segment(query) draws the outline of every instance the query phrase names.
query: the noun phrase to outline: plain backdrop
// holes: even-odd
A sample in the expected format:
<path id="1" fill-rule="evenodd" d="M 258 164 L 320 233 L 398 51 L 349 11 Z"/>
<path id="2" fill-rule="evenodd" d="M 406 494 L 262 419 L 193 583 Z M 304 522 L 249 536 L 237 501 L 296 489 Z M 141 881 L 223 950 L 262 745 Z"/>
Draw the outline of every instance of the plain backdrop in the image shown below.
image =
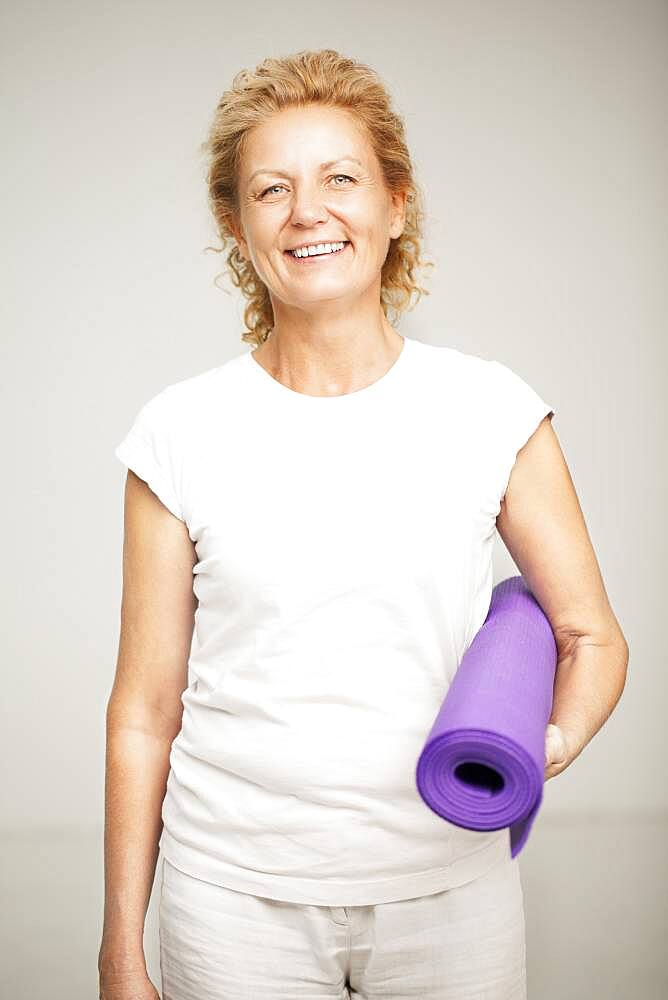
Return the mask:
<path id="1" fill-rule="evenodd" d="M 526 905 L 530 997 L 628 996 L 631 988 L 646 1000 L 661 996 L 668 978 L 660 942 L 666 931 L 666 654 L 666 385 L 668 116 L 668 4 L 649 0 L 544 2 L 300 3 L 77 2 L 5 4 L 2 11 L 3 153 L 2 427 L 4 472 L 2 774 L 2 885 L 12 901 L 2 928 L 4 963 L 13 998 L 94 996 L 101 915 L 105 710 L 115 670 L 120 614 L 124 468 L 112 454 L 142 404 L 165 385 L 222 363 L 241 350 L 243 300 L 229 282 L 213 283 L 224 257 L 204 250 L 217 240 L 206 202 L 205 164 L 199 150 L 218 99 L 240 68 L 306 48 L 334 48 L 379 70 L 401 112 L 427 208 L 425 252 L 438 266 L 424 278 L 430 294 L 397 325 L 403 335 L 504 361 L 556 409 L 553 423 L 573 477 L 610 599 L 631 648 L 627 686 L 612 717 L 572 766 L 545 786 L 544 804 L 521 859 Z M 518 572 L 499 538 L 495 554 L 495 581 Z M 145 946 L 157 981 L 155 919 L 152 899 Z"/>

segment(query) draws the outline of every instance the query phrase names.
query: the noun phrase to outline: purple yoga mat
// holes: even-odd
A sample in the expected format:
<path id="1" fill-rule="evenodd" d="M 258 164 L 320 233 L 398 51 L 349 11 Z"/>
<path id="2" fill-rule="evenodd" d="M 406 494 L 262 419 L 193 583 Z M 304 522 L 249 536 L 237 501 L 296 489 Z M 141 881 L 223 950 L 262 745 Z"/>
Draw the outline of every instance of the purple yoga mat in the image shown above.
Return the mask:
<path id="1" fill-rule="evenodd" d="M 511 858 L 523 848 L 543 798 L 545 760 L 545 734 L 551 713 L 557 649 L 550 623 L 520 575 L 501 581 L 493 590 L 488 614 L 461 661 L 416 765 L 416 784 L 421 797 L 436 814 L 461 827 L 483 832 L 510 826 Z"/>

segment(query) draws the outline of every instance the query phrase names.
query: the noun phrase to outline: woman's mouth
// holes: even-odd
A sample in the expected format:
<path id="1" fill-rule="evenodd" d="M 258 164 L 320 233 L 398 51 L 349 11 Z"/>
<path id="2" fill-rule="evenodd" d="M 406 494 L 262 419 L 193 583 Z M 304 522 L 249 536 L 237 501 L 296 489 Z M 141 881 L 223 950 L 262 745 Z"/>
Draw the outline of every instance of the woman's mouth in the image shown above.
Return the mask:
<path id="1" fill-rule="evenodd" d="M 350 245 L 350 241 L 339 241 L 339 243 L 331 245 L 333 249 L 313 253 L 311 252 L 307 255 L 299 257 L 291 250 L 284 251 L 285 255 L 295 263 L 299 265 L 309 265 L 331 259 L 339 256 L 344 253 Z"/>

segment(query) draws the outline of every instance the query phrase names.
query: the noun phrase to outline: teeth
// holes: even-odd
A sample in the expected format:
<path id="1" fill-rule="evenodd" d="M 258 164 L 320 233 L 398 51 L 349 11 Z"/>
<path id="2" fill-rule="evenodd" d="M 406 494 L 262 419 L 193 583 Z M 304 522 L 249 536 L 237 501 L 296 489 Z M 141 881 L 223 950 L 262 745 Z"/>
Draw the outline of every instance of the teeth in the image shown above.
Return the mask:
<path id="1" fill-rule="evenodd" d="M 301 257 L 312 256 L 327 253 L 336 252 L 344 248 L 345 242 L 339 242 L 337 243 L 326 243 L 298 249 L 291 251 L 292 256 L 300 258 Z"/>

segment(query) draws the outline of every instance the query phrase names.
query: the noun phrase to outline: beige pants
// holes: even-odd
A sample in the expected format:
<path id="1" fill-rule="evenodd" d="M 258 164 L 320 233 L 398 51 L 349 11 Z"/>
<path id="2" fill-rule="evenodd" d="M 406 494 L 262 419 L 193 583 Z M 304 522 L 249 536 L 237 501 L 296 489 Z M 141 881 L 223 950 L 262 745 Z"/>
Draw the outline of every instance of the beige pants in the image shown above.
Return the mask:
<path id="1" fill-rule="evenodd" d="M 336 907 L 278 901 L 229 889 L 184 874 L 164 859 L 159 911 L 160 956 L 163 1000 L 319 1000 L 330 997 L 339 1000 L 409 1000 L 526 1000 L 525 933 L 523 897 L 518 861 L 507 856 L 487 874 L 462 886 L 430 895 L 383 904 Z"/>

